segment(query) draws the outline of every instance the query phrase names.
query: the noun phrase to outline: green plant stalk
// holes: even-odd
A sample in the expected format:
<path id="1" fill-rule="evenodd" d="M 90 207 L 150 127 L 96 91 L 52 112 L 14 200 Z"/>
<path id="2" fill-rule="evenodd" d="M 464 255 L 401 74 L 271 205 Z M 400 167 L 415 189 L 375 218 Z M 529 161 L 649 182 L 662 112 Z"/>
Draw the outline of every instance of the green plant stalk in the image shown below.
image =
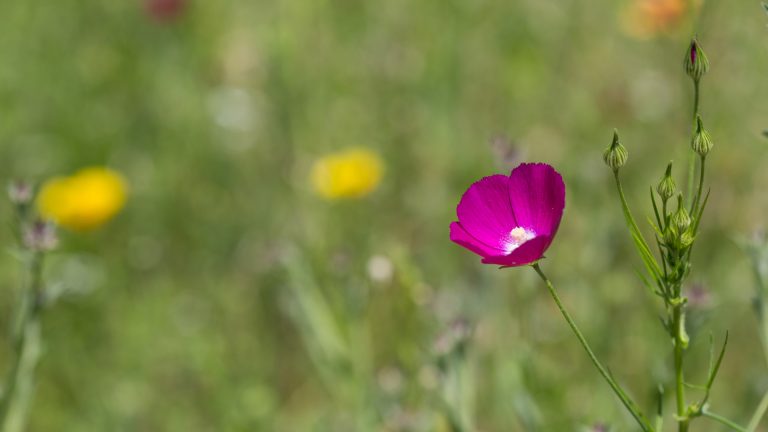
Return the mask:
<path id="1" fill-rule="evenodd" d="M 765 299 L 760 298 L 760 303 L 761 312 L 760 325 L 760 330 L 761 342 L 765 359 L 768 363 L 768 318 L 768 304 L 766 304 Z"/>
<path id="2" fill-rule="evenodd" d="M 757 318 L 759 322 L 759 335 L 765 359 L 768 363 L 768 318 L 768 305 L 765 300 L 766 283 L 760 268 L 761 254 L 756 249 L 752 253 L 752 268 L 754 275 L 757 288 L 756 300 L 759 307 L 757 314 Z M 746 430 L 752 432 L 758 427 L 760 422 L 768 409 L 768 389 L 763 396 L 749 422 Z"/>
<path id="3" fill-rule="evenodd" d="M 459 352 L 451 354 L 448 360 L 448 369 L 443 391 L 443 397 L 446 403 L 447 415 L 451 424 L 453 432 L 465 432 L 474 430 L 473 425 L 472 412 L 470 400 L 471 396 L 471 391 L 468 384 L 470 377 L 469 365 L 466 357 L 466 353 Z"/>
<path id="4" fill-rule="evenodd" d="M 750 421 L 747 426 L 746 431 L 750 432 L 754 432 L 757 428 L 759 426 L 760 422 L 768 409 L 768 391 L 766 391 Z"/>
<path id="5" fill-rule="evenodd" d="M 564 307 L 552 283 L 543 272 L 538 263 L 531 264 L 533 268 L 544 282 L 555 302 L 559 310 L 576 336 L 592 362 L 620 400 L 641 427 L 643 431 L 650 432 L 655 432 L 655 430 L 647 418 L 640 410 L 637 405 L 626 393 L 610 374 L 597 358 L 590 346 L 570 315 Z"/>
<path id="6" fill-rule="evenodd" d="M 694 186 L 695 172 L 696 154 L 694 151 L 689 158 L 688 175 L 687 188 L 687 192 L 686 196 L 690 198 L 693 196 L 693 188 Z M 700 93 L 700 89 L 699 80 L 694 80 L 694 94 L 693 115 L 694 129 L 697 116 L 699 115 Z"/>
<path id="7" fill-rule="evenodd" d="M 752 432 L 756 430 L 765 414 L 768 409 L 768 389 L 763 396 L 750 420 L 746 429 L 747 431 Z M 760 335 L 761 343 L 766 360 L 768 361 L 768 322 L 765 318 L 768 311 L 764 301 L 762 298 L 759 300 L 761 309 L 760 318 Z M 762 279 L 758 275 L 759 283 L 762 287 Z"/>
<path id="8" fill-rule="evenodd" d="M 695 215 L 697 214 L 703 189 L 703 183 L 705 175 L 705 166 L 706 156 L 700 156 L 700 163 L 699 178 L 698 187 L 696 191 L 696 196 L 691 206 L 690 214 Z"/>
<path id="9" fill-rule="evenodd" d="M 31 388 L 34 381 L 34 371 L 39 358 L 40 344 L 40 317 L 42 310 L 42 272 L 44 256 L 42 252 L 33 252 L 29 267 L 29 283 L 22 294 L 20 302 L 18 326 L 14 334 L 12 363 L 4 382 L 2 398 L 0 400 L 0 430 L 7 432 L 23 430 L 31 397 Z"/>
<path id="10" fill-rule="evenodd" d="M 724 417 L 714 413 L 705 410 L 701 412 L 703 416 L 711 419 L 731 428 L 732 430 L 740 432 L 747 432 L 747 429 L 745 429 L 736 423 Z"/>
<path id="11" fill-rule="evenodd" d="M 673 307 L 673 321 L 675 330 L 674 347 L 674 361 L 676 389 L 676 397 L 677 415 L 680 432 L 688 432 L 689 420 L 686 413 L 685 392 L 685 385 L 683 369 L 683 353 L 685 343 L 682 336 L 685 332 L 684 325 L 684 305 L 680 304 Z"/>

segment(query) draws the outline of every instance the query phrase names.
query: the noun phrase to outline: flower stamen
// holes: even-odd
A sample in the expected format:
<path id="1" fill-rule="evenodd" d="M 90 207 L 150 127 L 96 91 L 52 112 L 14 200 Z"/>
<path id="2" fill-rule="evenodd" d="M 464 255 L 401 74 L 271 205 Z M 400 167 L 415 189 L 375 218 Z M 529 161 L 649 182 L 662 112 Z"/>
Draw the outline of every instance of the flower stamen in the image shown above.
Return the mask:
<path id="1" fill-rule="evenodd" d="M 522 227 L 516 227 L 510 231 L 507 239 L 503 243 L 505 253 L 509 254 L 516 249 L 521 245 L 527 241 L 535 237 L 535 233 Z"/>

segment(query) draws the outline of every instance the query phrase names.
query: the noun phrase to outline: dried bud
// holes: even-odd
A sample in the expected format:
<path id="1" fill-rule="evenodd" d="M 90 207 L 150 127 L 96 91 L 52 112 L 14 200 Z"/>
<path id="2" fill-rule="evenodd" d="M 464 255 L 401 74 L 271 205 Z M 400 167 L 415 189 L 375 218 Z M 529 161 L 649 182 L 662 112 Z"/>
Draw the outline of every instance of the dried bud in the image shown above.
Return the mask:
<path id="1" fill-rule="evenodd" d="M 665 202 L 675 195 L 676 191 L 676 185 L 674 180 L 671 174 L 672 166 L 672 161 L 668 165 L 664 176 L 660 182 L 657 187 L 657 192 L 662 199 Z"/>
<path id="2" fill-rule="evenodd" d="M 713 144 L 711 136 L 704 128 L 702 120 L 700 116 L 697 116 L 696 123 L 696 130 L 693 137 L 692 142 L 692 149 L 702 157 L 707 155 L 713 146 Z"/>
<path id="3" fill-rule="evenodd" d="M 24 245 L 30 250 L 42 252 L 53 250 L 58 245 L 58 237 L 55 225 L 51 222 L 43 221 L 36 221 L 25 228 L 23 237 Z"/>
<path id="4" fill-rule="evenodd" d="M 694 81 L 698 82 L 704 74 L 706 74 L 709 68 L 709 61 L 695 37 L 691 42 L 685 57 L 684 64 L 686 72 Z"/>
<path id="5" fill-rule="evenodd" d="M 615 129 L 612 144 L 603 152 L 603 160 L 614 172 L 618 171 L 623 166 L 624 166 L 628 158 L 628 153 L 625 147 L 620 143 L 617 131 Z"/>
<path id="6" fill-rule="evenodd" d="M 8 186 L 8 194 L 10 201 L 14 204 L 22 206 L 28 205 L 31 201 L 33 197 L 33 188 L 31 184 L 27 182 L 19 180 L 14 180 Z"/>
<path id="7" fill-rule="evenodd" d="M 688 228 L 691 224 L 691 219 L 683 204 L 682 195 L 678 195 L 678 207 L 677 211 L 673 214 L 671 218 L 671 222 L 679 234 L 685 233 Z"/>

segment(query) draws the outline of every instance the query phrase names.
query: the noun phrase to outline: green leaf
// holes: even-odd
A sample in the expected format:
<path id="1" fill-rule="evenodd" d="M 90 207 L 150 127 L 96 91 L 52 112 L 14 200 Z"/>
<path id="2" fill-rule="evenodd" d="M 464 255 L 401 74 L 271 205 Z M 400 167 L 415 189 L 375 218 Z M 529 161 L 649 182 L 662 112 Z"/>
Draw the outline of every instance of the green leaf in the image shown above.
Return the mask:
<path id="1" fill-rule="evenodd" d="M 722 362 L 726 349 L 728 341 L 728 333 L 726 330 L 725 339 L 714 367 L 710 366 L 710 375 L 706 386 L 708 393 L 711 388 L 716 377 Z"/>

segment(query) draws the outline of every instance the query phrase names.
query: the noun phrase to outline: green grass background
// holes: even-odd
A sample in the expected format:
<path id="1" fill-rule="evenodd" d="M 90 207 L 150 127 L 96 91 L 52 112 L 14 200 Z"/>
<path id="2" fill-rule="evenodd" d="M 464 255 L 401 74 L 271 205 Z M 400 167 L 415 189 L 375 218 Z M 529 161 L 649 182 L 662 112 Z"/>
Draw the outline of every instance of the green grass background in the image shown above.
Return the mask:
<path id="1" fill-rule="evenodd" d="M 692 91 L 681 65 L 689 36 L 697 32 L 713 66 L 703 82 L 702 113 L 716 143 L 708 164 L 712 194 L 695 255 L 692 279 L 711 290 L 712 307 L 692 312 L 688 374 L 692 383 L 705 380 L 709 332 L 719 339 L 729 329 L 731 340 L 712 399 L 713 410 L 745 422 L 768 385 L 768 373 L 750 304 L 754 289 L 747 258 L 733 240 L 768 224 L 768 142 L 760 134 L 768 125 L 768 20 L 757 1 L 706 1 L 699 21 L 667 36 L 639 41 L 624 35 L 618 18 L 626 2 L 561 0 L 253 0 L 192 1 L 180 19 L 163 24 L 148 18 L 137 1 L 3 2 L 0 13 L 0 177 L 40 180 L 94 164 L 118 168 L 131 183 L 130 200 L 118 219 L 88 235 L 66 233 L 48 268 L 48 279 L 74 290 L 44 316 L 45 348 L 30 425 L 32 431 L 282 431 L 441 430 L 441 408 L 435 397 L 433 341 L 452 319 L 465 316 L 476 328 L 467 355 L 471 389 L 465 389 L 478 431 L 567 431 L 602 421 L 632 431 L 632 423 L 577 344 L 532 270 L 525 268 L 498 270 L 448 241 L 448 226 L 461 193 L 478 177 L 510 169 L 492 152 L 491 139 L 506 136 L 521 160 L 549 162 L 564 175 L 568 202 L 559 235 L 542 263 L 598 353 L 648 412 L 658 385 L 671 383 L 671 344 L 658 323 L 659 305 L 633 273 L 641 267 L 623 225 L 610 173 L 600 159 L 616 126 L 631 155 L 622 175 L 638 219 L 650 214 L 647 187 L 656 183 L 671 159 L 680 185 L 688 148 Z M 359 201 L 330 203 L 313 196 L 306 177 L 313 159 L 347 146 L 366 146 L 380 153 L 387 167 L 383 182 L 375 193 Z M 8 329 L 21 272 L 10 252 L 0 262 L 0 323 Z M 325 299 L 332 330 L 318 328 L 301 302 L 310 286 Z M 384 283 L 370 280 L 365 264 L 376 254 L 394 262 L 394 278 Z M 334 333 L 352 353 L 324 352 Z M 11 251 L 14 239 L 10 229 L 0 231 L 0 243 Z M 720 427 L 698 419 L 695 431 L 719 431 Z M 13 219 L 8 203 L 0 207 L 4 227 Z M 396 389 L 381 385 L 387 376 L 401 377 Z M 669 428 L 673 403 L 670 389 L 666 403 Z M 1 350 L 0 366 L 7 365 L 8 350 Z M 408 427 L 391 426 L 410 418 Z"/>

